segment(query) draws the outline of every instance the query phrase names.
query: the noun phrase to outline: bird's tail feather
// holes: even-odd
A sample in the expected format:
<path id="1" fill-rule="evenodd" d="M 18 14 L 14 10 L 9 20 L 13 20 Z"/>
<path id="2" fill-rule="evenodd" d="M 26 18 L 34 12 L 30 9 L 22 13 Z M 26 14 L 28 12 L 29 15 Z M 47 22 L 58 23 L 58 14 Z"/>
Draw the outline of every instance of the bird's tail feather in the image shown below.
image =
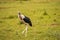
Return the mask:
<path id="1" fill-rule="evenodd" d="M 32 26 L 32 23 L 29 23 L 30 26 Z"/>

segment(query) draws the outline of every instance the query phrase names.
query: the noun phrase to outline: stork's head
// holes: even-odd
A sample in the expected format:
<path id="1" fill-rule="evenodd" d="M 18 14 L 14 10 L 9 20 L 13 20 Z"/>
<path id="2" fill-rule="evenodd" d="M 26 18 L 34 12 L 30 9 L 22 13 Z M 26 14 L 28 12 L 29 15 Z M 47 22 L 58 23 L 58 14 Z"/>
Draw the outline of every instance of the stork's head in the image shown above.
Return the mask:
<path id="1" fill-rule="evenodd" d="M 20 11 L 18 11 L 18 15 L 21 15 Z"/>

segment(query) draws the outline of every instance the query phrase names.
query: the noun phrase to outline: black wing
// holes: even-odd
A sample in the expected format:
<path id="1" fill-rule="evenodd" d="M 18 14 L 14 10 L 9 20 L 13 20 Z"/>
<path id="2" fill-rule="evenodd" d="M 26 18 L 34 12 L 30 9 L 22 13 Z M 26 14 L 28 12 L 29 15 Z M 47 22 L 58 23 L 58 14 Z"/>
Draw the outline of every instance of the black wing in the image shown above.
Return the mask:
<path id="1" fill-rule="evenodd" d="M 31 26 L 32 26 L 32 24 L 31 20 L 27 17 L 25 15 L 25 18 L 23 20 Z"/>

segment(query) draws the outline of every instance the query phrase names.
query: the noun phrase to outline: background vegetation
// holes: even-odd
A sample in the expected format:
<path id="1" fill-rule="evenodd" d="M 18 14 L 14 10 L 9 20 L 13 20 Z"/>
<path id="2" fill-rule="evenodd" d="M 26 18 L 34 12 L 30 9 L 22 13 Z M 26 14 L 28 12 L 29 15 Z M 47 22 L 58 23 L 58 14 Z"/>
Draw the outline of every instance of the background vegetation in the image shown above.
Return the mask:
<path id="1" fill-rule="evenodd" d="M 60 0 L 0 0 L 0 40 L 60 40 Z M 23 14 L 27 16 L 31 19 L 33 26 L 28 28 L 28 36 L 26 37 L 20 33 L 24 30 L 25 26 L 24 24 L 20 24 L 20 21 L 18 17 L 18 11 L 19 11 Z"/>

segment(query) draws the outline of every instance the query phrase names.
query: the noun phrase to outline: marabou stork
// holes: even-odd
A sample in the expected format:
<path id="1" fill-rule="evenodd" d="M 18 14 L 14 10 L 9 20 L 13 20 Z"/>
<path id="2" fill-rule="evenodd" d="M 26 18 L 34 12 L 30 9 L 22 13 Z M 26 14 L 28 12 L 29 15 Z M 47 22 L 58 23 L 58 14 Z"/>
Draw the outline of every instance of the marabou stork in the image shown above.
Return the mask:
<path id="1" fill-rule="evenodd" d="M 30 19 L 29 17 L 28 19 L 28 17 L 24 15 L 19 12 L 18 11 L 18 16 L 21 22 L 25 24 L 26 26 L 26 28 L 21 32 L 23 33 L 21 34 L 26 33 L 25 37 L 26 35 L 27 37 L 27 33 L 28 25 L 32 27 L 32 23 Z"/>

